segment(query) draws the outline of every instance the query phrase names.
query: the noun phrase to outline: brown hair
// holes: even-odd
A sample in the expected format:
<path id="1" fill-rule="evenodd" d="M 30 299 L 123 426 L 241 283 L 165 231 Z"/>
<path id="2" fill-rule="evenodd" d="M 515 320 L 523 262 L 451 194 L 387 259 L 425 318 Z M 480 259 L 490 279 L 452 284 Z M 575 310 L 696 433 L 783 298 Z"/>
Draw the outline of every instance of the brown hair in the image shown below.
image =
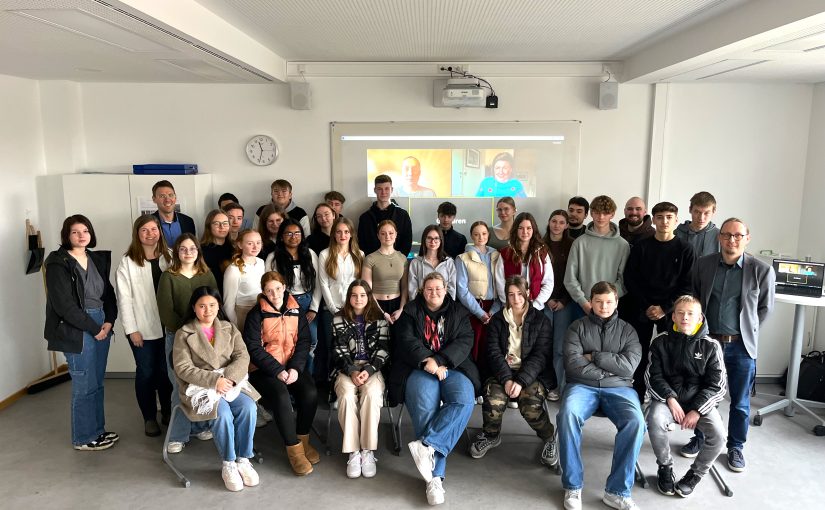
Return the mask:
<path id="1" fill-rule="evenodd" d="M 282 179 L 278 179 L 273 181 L 271 185 L 271 190 L 280 189 L 286 189 L 292 192 L 292 186 L 290 182 L 286 180 Z"/>
<path id="2" fill-rule="evenodd" d="M 340 248 L 335 238 L 335 232 L 341 223 L 347 226 L 350 232 L 349 250 L 354 266 L 356 278 L 360 278 L 363 261 L 363 257 L 359 248 L 357 239 L 353 223 L 347 218 L 343 217 L 339 217 L 334 222 L 331 230 L 330 243 L 328 250 L 328 257 L 325 263 L 324 269 L 330 278 L 336 279 L 338 267 L 337 262 L 337 258 Z"/>
<path id="3" fill-rule="evenodd" d="M 496 202 L 496 206 L 501 203 L 505 203 L 509 205 L 515 209 L 517 209 L 516 206 L 515 202 L 513 198 L 509 196 L 499 198 Z"/>
<path id="4" fill-rule="evenodd" d="M 343 317 L 350 322 L 355 322 L 355 315 L 354 310 L 350 302 L 352 292 L 355 287 L 362 287 L 366 291 L 367 297 L 367 304 L 364 311 L 363 316 L 366 323 L 374 322 L 383 318 L 383 312 L 374 299 L 372 289 L 366 281 L 361 279 L 355 279 L 350 284 L 348 288 L 345 301 L 339 313 Z"/>
<path id="5" fill-rule="evenodd" d="M 334 209 L 326 202 L 323 202 L 316 205 L 312 216 L 310 220 L 311 225 L 310 232 L 313 233 L 317 232 L 321 228 L 317 221 L 316 216 L 319 209 L 323 207 L 329 209 L 333 216 L 333 224 L 338 215 Z"/>
<path id="6" fill-rule="evenodd" d="M 693 195 L 690 200 L 690 204 L 689 209 L 691 209 L 695 206 L 702 207 L 712 206 L 715 208 L 717 204 L 714 196 L 710 193 L 706 191 L 700 191 Z"/>
<path id="7" fill-rule="evenodd" d="M 153 185 L 152 190 L 152 196 L 154 197 L 157 189 L 162 187 L 166 187 L 171 188 L 175 193 L 175 189 L 171 182 L 167 180 L 160 180 Z"/>
<path id="8" fill-rule="evenodd" d="M 439 225 L 432 224 L 425 227 L 422 233 L 421 241 L 418 256 L 425 257 L 428 249 L 426 241 L 428 233 L 435 230 L 438 234 L 440 239 L 440 243 L 436 255 L 440 264 L 442 262 L 448 257 L 444 249 L 444 237 L 443 232 Z"/>
<path id="9" fill-rule="evenodd" d="M 204 224 L 204 231 L 200 241 L 202 245 L 213 243 L 215 239 L 211 231 L 211 224 L 214 220 L 217 215 L 222 215 L 227 216 L 227 222 L 228 218 L 226 211 L 228 210 L 214 209 L 207 214 Z M 225 242 L 230 242 L 228 234 Z"/>
<path id="10" fill-rule="evenodd" d="M 615 285 L 609 282 L 604 281 L 600 281 L 593 286 L 591 290 L 590 298 L 592 299 L 595 295 L 599 295 L 613 293 L 616 299 L 618 300 L 618 293 L 617 289 Z"/>
<path id="11" fill-rule="evenodd" d="M 324 196 L 324 200 L 335 200 L 339 201 L 343 204 L 344 204 L 346 200 L 343 194 L 337 191 L 332 190 L 332 191 L 327 192 Z"/>
<path id="12" fill-rule="evenodd" d="M 505 304 L 506 308 L 511 308 L 507 295 L 509 294 L 509 289 L 511 286 L 515 286 L 525 299 L 525 306 L 529 306 L 530 298 L 528 282 L 520 275 L 515 275 L 508 277 L 505 281 Z"/>
<path id="13" fill-rule="evenodd" d="M 132 230 L 132 240 L 127 250 L 124 255 L 128 257 L 135 262 L 138 266 L 143 267 L 146 257 L 142 246 L 139 240 L 139 230 L 148 223 L 152 222 L 157 226 L 159 233 L 159 237 L 158 242 L 155 248 L 155 254 L 158 258 L 163 257 L 168 264 L 171 258 L 159 221 L 155 216 L 149 214 L 142 215 L 135 220 Z"/>
<path id="14" fill-rule="evenodd" d="M 182 242 L 186 240 L 192 241 L 197 249 L 198 255 L 194 263 L 195 274 L 205 274 L 210 272 L 209 268 L 206 264 L 204 260 L 200 244 L 195 236 L 190 233 L 182 233 L 176 240 L 173 247 L 172 258 L 172 262 L 168 270 L 170 273 L 179 274 L 182 264 L 179 256 L 179 252 Z"/>
<path id="15" fill-rule="evenodd" d="M 746 230 L 746 234 L 750 234 L 749 228 L 747 224 L 742 220 L 738 218 L 734 217 L 729 217 L 731 218 L 726 219 L 721 225 L 719 229 L 720 231 L 720 235 L 726 224 L 735 222 L 738 223 L 742 224 L 745 228 Z"/>
<path id="16" fill-rule="evenodd" d="M 678 214 L 678 208 L 675 204 L 668 202 L 660 202 L 655 205 L 652 210 L 652 215 L 654 216 L 660 213 L 668 213 Z"/>
<path id="17" fill-rule="evenodd" d="M 72 226 L 76 224 L 83 224 L 88 229 L 90 236 L 90 241 L 86 248 L 94 248 L 96 245 L 96 235 L 93 227 L 89 219 L 85 216 L 81 214 L 77 214 L 67 217 L 64 221 L 60 232 L 61 240 L 60 247 L 69 251 L 72 247 L 69 238 Z"/>
<path id="18" fill-rule="evenodd" d="M 258 231 L 263 240 L 270 241 L 273 235 L 267 230 L 267 219 L 273 214 L 279 214 L 283 220 L 287 219 L 287 215 L 283 208 L 273 203 L 269 203 L 263 208 L 259 217 Z"/>
<path id="19" fill-rule="evenodd" d="M 388 183 L 392 184 L 392 180 L 391 177 L 385 174 L 381 174 L 377 176 L 376 176 L 374 180 L 374 185 L 380 185 L 378 184 Z"/>
<path id="20" fill-rule="evenodd" d="M 547 247 L 542 239 L 534 217 L 530 212 L 522 212 L 517 215 L 511 228 L 509 239 L 509 245 L 511 249 L 511 259 L 515 264 L 527 263 L 533 255 L 540 257 L 541 264 L 547 253 Z M 529 242 L 526 252 L 522 253 L 519 248 L 518 227 L 524 221 L 530 221 L 533 230 L 533 234 Z"/>
<path id="21" fill-rule="evenodd" d="M 614 213 L 617 209 L 617 205 L 613 199 L 606 195 L 599 195 L 592 200 L 590 204 L 591 214 L 594 212 L 597 213 L 609 214 Z"/>
<path id="22" fill-rule="evenodd" d="M 566 221 L 569 225 L 569 216 L 568 212 L 562 209 L 557 209 L 552 212 L 548 218 L 548 223 L 543 240 L 548 247 L 551 240 L 551 232 L 549 227 L 549 223 L 551 219 L 555 216 L 562 216 Z M 570 234 L 566 228 L 562 236 L 564 237 Z"/>
<path id="23" fill-rule="evenodd" d="M 473 234 L 472 233 L 476 227 L 481 226 L 485 227 L 488 231 L 489 234 L 489 226 L 484 221 L 480 220 L 473 222 L 470 229 L 471 236 Z"/>

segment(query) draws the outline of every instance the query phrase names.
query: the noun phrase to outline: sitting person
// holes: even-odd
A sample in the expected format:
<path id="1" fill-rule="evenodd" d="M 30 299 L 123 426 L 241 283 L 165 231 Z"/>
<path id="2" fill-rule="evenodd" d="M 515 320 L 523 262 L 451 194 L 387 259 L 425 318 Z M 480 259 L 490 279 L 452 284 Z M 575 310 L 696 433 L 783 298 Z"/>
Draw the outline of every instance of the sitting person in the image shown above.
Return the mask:
<path id="1" fill-rule="evenodd" d="M 191 422 L 209 421 L 215 444 L 223 461 L 222 475 L 226 488 L 231 491 L 240 491 L 246 486 L 258 486 L 259 477 L 249 460 L 253 455 L 253 439 L 256 421 L 256 401 L 261 397 L 247 381 L 249 357 L 239 331 L 227 320 L 221 308 L 220 294 L 213 288 L 203 286 L 194 289 L 183 325 L 176 333 L 173 351 L 174 369 L 178 382 L 181 409 Z"/>
<path id="2" fill-rule="evenodd" d="M 433 271 L 423 279 L 422 290 L 416 298 L 406 305 L 396 327 L 395 347 L 389 385 L 391 402 L 406 403 L 412 421 L 416 440 L 408 444 L 417 469 L 427 483 L 426 495 L 430 505 L 444 504 L 443 479 L 445 475 L 446 459 L 465 429 L 471 415 L 480 382 L 478 372 L 470 357 L 473 341 L 473 334 L 469 321 L 469 312 L 447 295 L 447 285 L 441 273 Z"/>
<path id="3" fill-rule="evenodd" d="M 342 453 L 348 453 L 347 474 L 348 478 L 356 478 L 362 475 L 367 478 L 375 476 L 376 472 L 375 452 L 378 447 L 378 429 L 385 385 L 381 370 L 388 358 L 389 340 L 389 326 L 373 296 L 371 288 L 364 280 L 356 279 L 350 284 L 344 306 L 333 320 L 333 332 L 334 338 L 333 361 L 338 370 L 334 380 L 334 389 L 339 402 L 338 417 L 343 433 Z"/>
<path id="4" fill-rule="evenodd" d="M 652 340 L 650 350 L 650 362 L 645 373 L 645 379 L 651 399 L 646 415 L 649 436 L 658 464 L 658 489 L 662 494 L 669 495 L 676 493 L 683 497 L 689 496 L 723 449 L 726 431 L 716 407 L 725 395 L 727 380 L 722 350 L 718 342 L 709 337 L 708 328 L 703 320 L 701 304 L 696 298 L 686 295 L 676 299 L 671 317 L 673 322 L 672 328 L 662 332 Z M 704 434 L 704 443 L 687 473 L 676 483 L 672 468 L 673 464 L 667 433 L 676 423 L 683 429 L 700 429 Z"/>
<path id="5" fill-rule="evenodd" d="M 311 375 L 305 369 L 311 342 L 308 323 L 297 302 L 287 291 L 284 276 L 274 271 L 268 271 L 262 276 L 260 281 L 262 292 L 247 316 L 243 335 L 251 360 L 250 381 L 274 411 L 273 417 L 286 448 L 290 464 L 295 474 L 301 476 L 309 474 L 313 471 L 312 465 L 320 462 L 320 456 L 309 442 L 309 434 L 317 407 L 317 391 Z M 297 416 L 293 417 L 293 399 Z"/>
<path id="6" fill-rule="evenodd" d="M 492 375 L 485 383 L 482 392 L 483 401 L 482 406 L 483 429 L 477 440 L 469 447 L 472 458 L 482 458 L 489 450 L 501 444 L 500 430 L 509 399 L 517 400 L 523 417 L 544 443 L 540 459 L 541 463 L 554 469 L 559 463 L 554 427 L 544 407 L 546 392 L 543 383 L 536 378 L 551 362 L 551 325 L 542 312 L 530 306 L 526 280 L 518 275 L 506 279 L 507 306 L 494 315 L 488 327 L 488 338 L 487 353 Z"/>
<path id="7" fill-rule="evenodd" d="M 607 506 L 622 510 L 638 510 L 630 496 L 634 480 L 636 460 L 644 438 L 645 426 L 638 396 L 632 386 L 632 377 L 641 357 L 641 347 L 635 330 L 617 315 L 618 294 L 616 288 L 612 283 L 601 281 L 592 286 L 590 298 L 591 313 L 572 323 L 567 332 L 564 346 L 566 385 L 557 419 L 564 500 L 564 508 L 568 510 L 582 509 L 581 494 L 583 483 L 583 468 L 581 456 L 581 436 L 583 423 L 599 409 L 617 428 L 611 469 L 602 500 Z"/>

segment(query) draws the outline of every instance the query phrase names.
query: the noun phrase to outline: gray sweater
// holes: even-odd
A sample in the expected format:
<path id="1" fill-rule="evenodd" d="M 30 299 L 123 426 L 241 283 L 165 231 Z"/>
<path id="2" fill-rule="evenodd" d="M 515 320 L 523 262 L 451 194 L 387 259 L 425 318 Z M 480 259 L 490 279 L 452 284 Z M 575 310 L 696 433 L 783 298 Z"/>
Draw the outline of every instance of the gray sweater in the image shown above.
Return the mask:
<path id="1" fill-rule="evenodd" d="M 713 222 L 709 222 L 705 228 L 697 232 L 693 231 L 690 227 L 691 221 L 687 221 L 677 226 L 674 233 L 677 238 L 690 244 L 694 251 L 696 259 L 703 256 L 720 252 L 718 237 L 720 230 Z"/>
<path id="2" fill-rule="evenodd" d="M 624 321 L 618 318 L 618 313 L 614 312 L 612 316 L 606 319 L 590 314 L 573 322 L 566 332 L 564 343 L 564 363 L 567 382 L 605 388 L 616 387 L 631 387 L 634 373 L 642 358 L 641 347 L 635 329 Z M 588 361 L 584 354 L 591 354 L 593 361 Z"/>
<path id="3" fill-rule="evenodd" d="M 591 288 L 600 281 L 606 281 L 616 285 L 619 297 L 626 293 L 623 276 L 630 249 L 628 242 L 620 236 L 618 226 L 614 223 L 610 223 L 610 232 L 603 237 L 594 231 L 592 223 L 585 229 L 585 233 L 573 242 L 568 258 L 564 279 L 564 284 L 572 299 L 577 303 L 581 305 L 589 300 Z"/>

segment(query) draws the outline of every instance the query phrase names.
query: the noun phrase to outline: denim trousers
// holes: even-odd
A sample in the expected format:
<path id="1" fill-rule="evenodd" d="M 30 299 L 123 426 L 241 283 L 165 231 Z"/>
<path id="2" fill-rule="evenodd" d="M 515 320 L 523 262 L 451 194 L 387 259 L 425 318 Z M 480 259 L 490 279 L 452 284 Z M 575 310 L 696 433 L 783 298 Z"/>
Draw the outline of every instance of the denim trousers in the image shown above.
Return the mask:
<path id="1" fill-rule="evenodd" d="M 435 450 L 435 466 L 432 473 L 433 477 L 445 478 L 446 458 L 454 447 L 467 425 L 474 407 L 474 389 L 470 380 L 463 374 L 456 370 L 449 370 L 447 376 L 442 382 L 437 377 L 422 370 L 416 369 L 411 372 L 406 381 L 405 400 L 414 429 L 415 437 Z"/>
<path id="2" fill-rule="evenodd" d="M 179 412 L 172 423 L 173 428 L 169 438 L 170 442 L 175 442 L 188 443 L 190 434 L 195 434 L 208 429 L 208 421 L 192 423 L 183 412 Z M 168 377 L 172 387 L 171 400 L 171 406 L 173 407 L 180 404 L 180 400 L 179 389 L 172 358 L 172 352 L 174 341 L 175 333 L 167 331 L 165 338 L 165 351 L 166 356 Z"/>
<path id="3" fill-rule="evenodd" d="M 605 492 L 629 498 L 634 481 L 635 466 L 645 433 L 645 424 L 637 394 L 632 387 L 599 388 L 577 383 L 569 383 L 566 387 L 557 419 L 560 459 L 562 470 L 562 484 L 564 489 L 581 489 L 583 485 L 583 468 L 581 454 L 581 435 L 584 422 L 599 409 L 617 428 L 614 446 L 611 470 L 606 483 Z"/>
<path id="4" fill-rule="evenodd" d="M 162 414 L 169 416 L 171 407 L 170 407 L 172 387 L 167 372 L 167 367 L 165 355 L 165 338 L 150 340 L 145 339 L 141 347 L 136 347 L 130 340 L 128 343 L 132 351 L 136 366 L 135 381 L 135 391 L 137 402 L 144 420 L 148 421 L 157 420 L 157 399 L 160 403 Z"/>
<path id="5" fill-rule="evenodd" d="M 552 344 L 552 366 L 548 364 L 546 370 L 554 369 L 558 392 L 562 395 L 565 385 L 564 357 L 563 348 L 565 335 L 568 328 L 572 322 L 573 308 L 579 306 L 569 302 L 565 307 L 558 311 L 554 311 L 549 308 L 545 307 L 544 311 L 546 316 L 551 320 L 553 333 Z"/>
<path id="6" fill-rule="evenodd" d="M 756 360 L 750 357 L 742 341 L 736 341 L 721 344 L 724 350 L 724 361 L 727 373 L 728 385 L 728 396 L 730 400 L 730 405 L 728 422 L 727 449 L 735 448 L 742 449 L 746 441 L 749 427 L 750 401 L 750 394 L 755 380 Z M 702 432 L 698 428 L 695 435 L 701 439 L 705 439 Z"/>
<path id="7" fill-rule="evenodd" d="M 213 440 L 223 461 L 234 461 L 238 458 L 253 458 L 253 441 L 256 424 L 257 414 L 256 402 L 246 394 L 240 393 L 232 402 L 228 402 L 223 398 L 219 399 L 217 409 L 217 418 L 208 422 L 213 434 Z"/>
<path id="8" fill-rule="evenodd" d="M 318 345 L 318 334 L 317 332 L 319 317 L 316 313 L 316 318 L 311 322 L 309 322 L 309 327 L 311 339 L 311 344 L 310 353 L 307 361 L 306 370 L 311 374 L 315 373 L 314 372 L 316 349 Z M 305 315 L 308 310 L 312 300 L 312 293 L 305 293 L 301 294 L 292 294 L 298 304 L 301 312 Z"/>
<path id="9" fill-rule="evenodd" d="M 95 440 L 105 431 L 104 402 L 104 380 L 111 337 L 111 333 L 106 339 L 99 341 L 92 335 L 84 331 L 82 349 L 80 353 L 64 353 L 72 383 L 71 413 L 72 441 L 73 445 L 83 445 Z M 103 325 L 105 316 L 102 308 L 84 310 L 98 324 Z"/>

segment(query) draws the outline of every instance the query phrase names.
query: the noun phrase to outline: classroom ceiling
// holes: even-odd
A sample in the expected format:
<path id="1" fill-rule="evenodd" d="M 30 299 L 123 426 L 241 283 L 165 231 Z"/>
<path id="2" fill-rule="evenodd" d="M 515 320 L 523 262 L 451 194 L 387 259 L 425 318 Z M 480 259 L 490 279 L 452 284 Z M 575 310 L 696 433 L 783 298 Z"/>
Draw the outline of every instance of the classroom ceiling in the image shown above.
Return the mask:
<path id="1" fill-rule="evenodd" d="M 260 83 L 285 81 L 300 72 L 307 76 L 437 75 L 437 67 L 421 63 L 461 63 L 480 66 L 491 75 L 502 75 L 549 76 L 601 74 L 602 63 L 621 80 L 641 83 L 707 81 L 775 81 L 809 83 L 825 82 L 825 0 L 297 0 L 0 0 L 0 73 L 34 79 L 113 82 Z M 574 64 L 589 64 L 587 73 Z M 515 72 L 512 63 L 522 63 Z"/>

